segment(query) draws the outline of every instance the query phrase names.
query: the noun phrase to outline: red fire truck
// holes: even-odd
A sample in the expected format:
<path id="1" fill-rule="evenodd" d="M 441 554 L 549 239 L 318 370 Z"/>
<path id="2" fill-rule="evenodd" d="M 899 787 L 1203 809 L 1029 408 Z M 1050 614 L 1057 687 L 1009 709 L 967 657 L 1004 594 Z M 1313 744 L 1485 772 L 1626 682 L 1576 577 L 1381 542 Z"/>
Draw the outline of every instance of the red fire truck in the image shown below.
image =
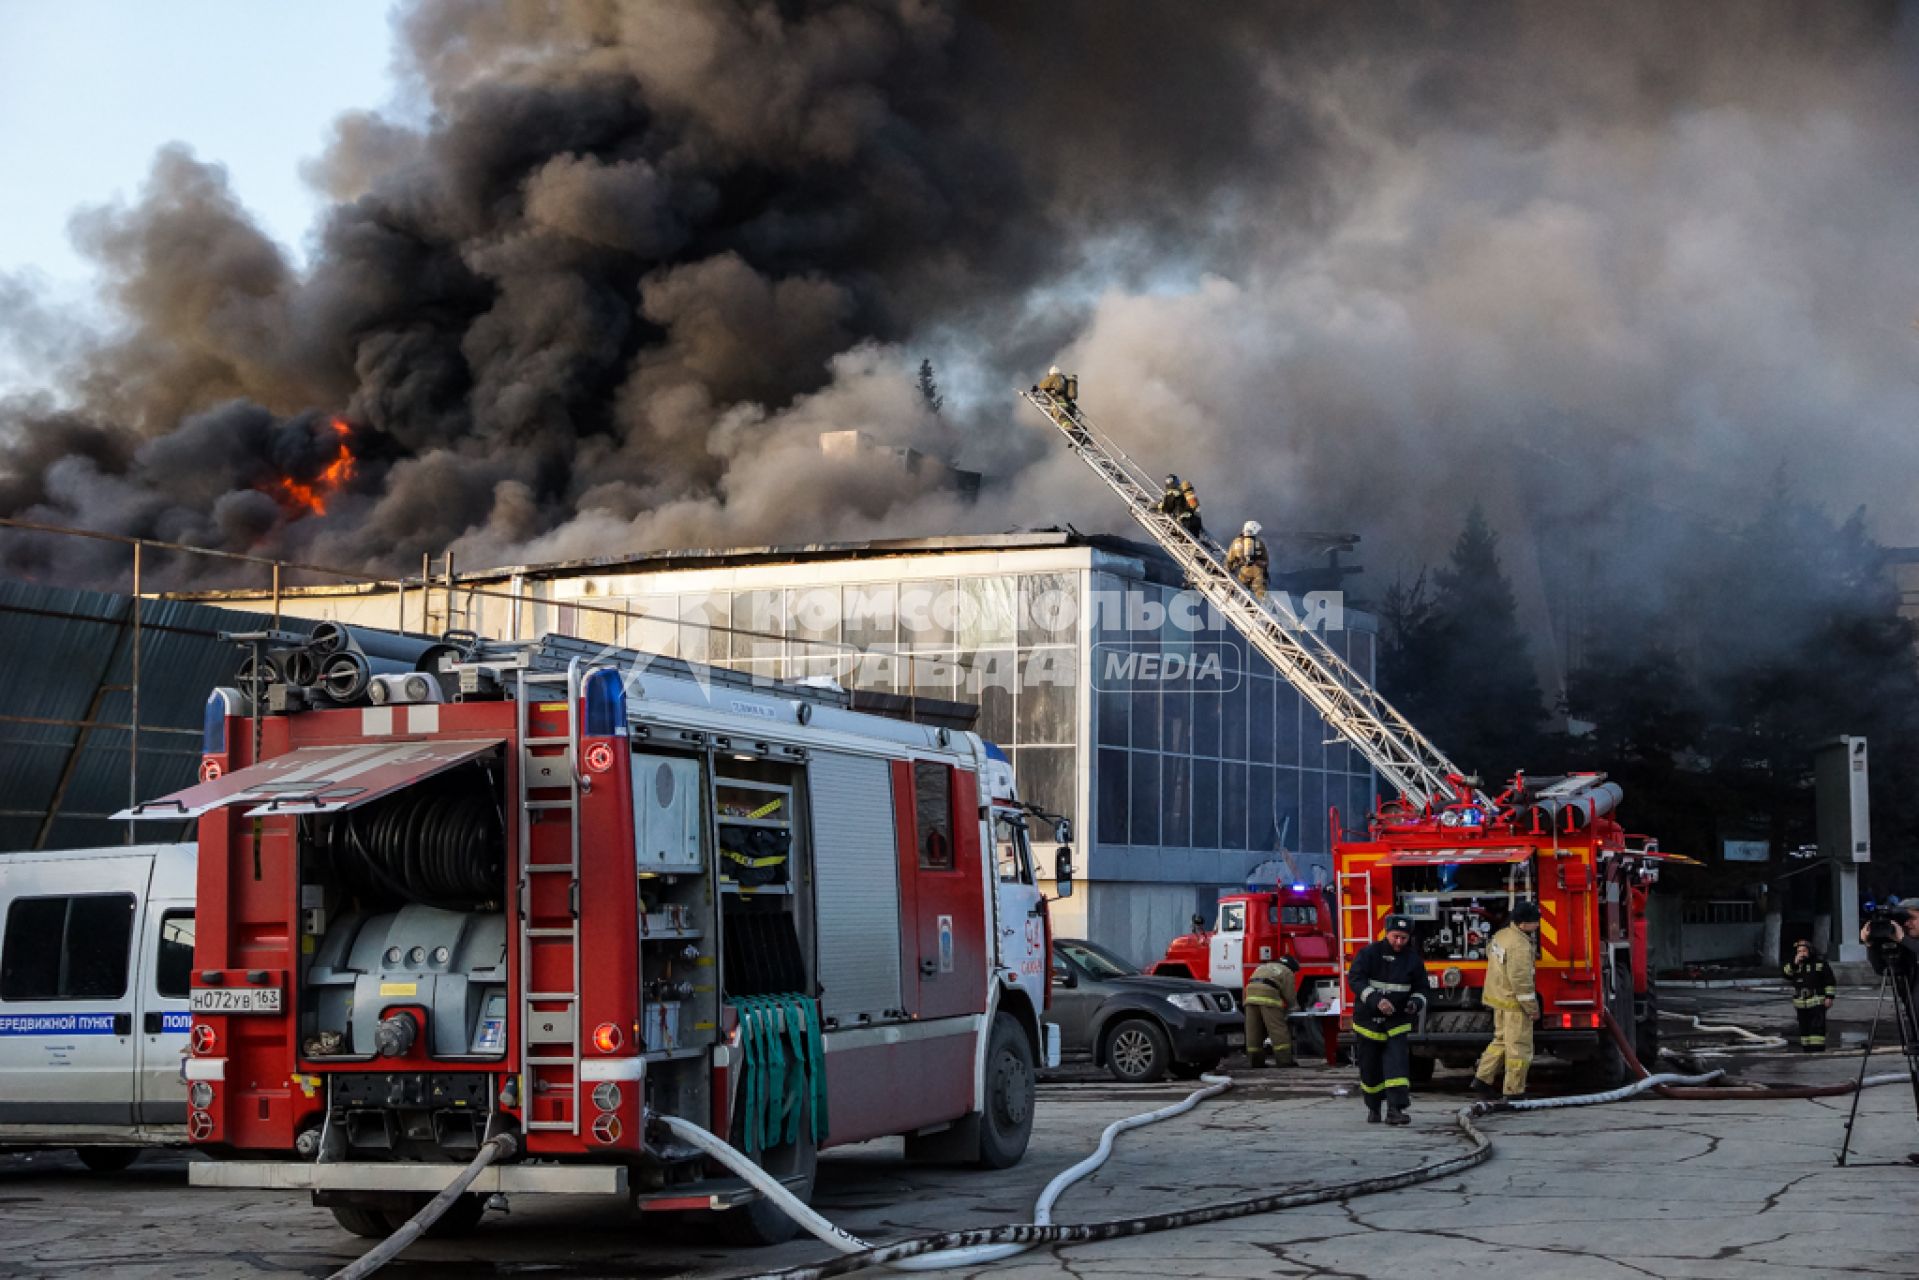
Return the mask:
<path id="1" fill-rule="evenodd" d="M 1194 931 L 1170 942 L 1165 957 L 1150 967 L 1150 973 L 1196 978 L 1243 991 L 1247 978 L 1260 964 L 1290 956 L 1298 963 L 1297 978 L 1299 998 L 1295 1031 L 1303 1053 L 1326 1053 L 1329 1061 L 1336 1060 L 1344 991 L 1335 921 L 1324 891 L 1308 885 L 1279 883 L 1271 890 L 1221 895 L 1213 929 L 1207 931 L 1203 917 L 1194 916 Z"/>
<path id="2" fill-rule="evenodd" d="M 1452 779 L 1458 798 L 1419 805 L 1404 799 L 1379 806 L 1366 831 L 1334 843 L 1343 967 L 1380 932 L 1387 913 L 1408 914 L 1435 988 L 1412 1034 L 1414 1079 L 1430 1078 L 1435 1062 L 1468 1065 L 1492 1038 L 1492 1012 L 1481 1005 L 1487 941 L 1517 901 L 1537 901 L 1541 912 L 1536 980 L 1543 1015 L 1534 1035 L 1539 1050 L 1580 1064 L 1589 1084 L 1607 1086 L 1625 1081 L 1626 1063 L 1605 1025 L 1606 1014 L 1631 1037 L 1642 1062 L 1657 1056 L 1657 1002 L 1647 962 L 1645 905 L 1665 855 L 1647 838 L 1629 835 L 1613 816 L 1622 792 L 1601 773 L 1541 779 L 1518 778 L 1498 797 L 1481 796 L 1461 778 Z M 1342 829 L 1335 809 L 1331 830 Z"/>
<path id="3" fill-rule="evenodd" d="M 1340 1011 L 1339 955 L 1335 922 L 1324 891 L 1305 884 L 1278 884 L 1271 890 L 1221 895 L 1213 928 L 1208 930 L 1202 917 L 1194 916 L 1194 932 L 1174 939 L 1168 946 L 1166 956 L 1149 968 L 1151 973 L 1195 978 L 1242 991 L 1247 977 L 1260 964 L 1290 956 L 1297 961 L 1302 1010 L 1337 1015 Z"/>
<path id="4" fill-rule="evenodd" d="M 200 784 L 129 810 L 128 817 L 199 820 L 198 923 L 188 1076 L 190 1138 L 215 1159 L 192 1166 L 196 1186 L 307 1189 L 354 1233 L 388 1234 L 498 1134 L 514 1137 L 514 1158 L 485 1169 L 445 1224 L 477 1221 L 491 1193 L 616 1194 L 651 1210 L 720 1209 L 746 1240 L 784 1239 L 790 1220 L 655 1121 L 669 1115 L 705 1125 L 805 1195 L 820 1148 L 905 1134 L 909 1156 L 1007 1166 L 1021 1159 L 1032 1125 L 1035 1065 L 1058 1060 L 1042 1024 L 1050 937 L 1027 830 L 1050 819 L 1018 801 L 1006 757 L 972 733 L 862 714 L 839 691 L 755 684 L 745 676 L 552 639 L 539 645 L 439 657 L 437 670 L 375 681 L 378 704 L 342 705 L 327 690 L 275 685 L 270 715 L 229 689 L 209 701 Z M 1056 866 L 1070 892 L 1070 851 L 1060 847 Z"/>
<path id="5" fill-rule="evenodd" d="M 1538 898 L 1542 910 L 1540 984 L 1547 1014 L 1539 1042 L 1552 1053 L 1592 1063 L 1594 1075 L 1616 1080 L 1624 1065 L 1605 1025 L 1607 1017 L 1637 1039 L 1642 1062 L 1654 1049 L 1656 1013 L 1645 948 L 1645 899 L 1663 860 L 1653 841 L 1627 835 L 1613 816 L 1621 791 L 1598 773 L 1516 782 L 1490 798 L 1348 663 L 1340 646 L 1296 613 L 1283 592 L 1256 594 L 1225 568 L 1225 550 L 1204 531 L 1186 527 L 1159 509 L 1154 477 L 1090 420 L 1077 401 L 1077 380 L 1072 394 L 1035 386 L 1021 394 L 1126 506 L 1129 514 L 1182 570 L 1189 584 L 1398 795 L 1370 817 L 1367 831 L 1333 839 L 1340 967 L 1378 935 L 1385 915 L 1397 910 L 1415 918 L 1418 943 L 1441 987 L 1414 1031 L 1415 1067 L 1428 1076 L 1436 1059 L 1459 1063 L 1475 1057 L 1491 1037 L 1491 1013 L 1479 1006 L 1485 940 L 1497 917 L 1521 897 Z M 1224 928 L 1204 943 L 1221 982 L 1234 979 Z M 1230 897 L 1221 906 L 1223 922 L 1238 904 Z M 1336 809 L 1330 831 L 1342 831 Z"/>

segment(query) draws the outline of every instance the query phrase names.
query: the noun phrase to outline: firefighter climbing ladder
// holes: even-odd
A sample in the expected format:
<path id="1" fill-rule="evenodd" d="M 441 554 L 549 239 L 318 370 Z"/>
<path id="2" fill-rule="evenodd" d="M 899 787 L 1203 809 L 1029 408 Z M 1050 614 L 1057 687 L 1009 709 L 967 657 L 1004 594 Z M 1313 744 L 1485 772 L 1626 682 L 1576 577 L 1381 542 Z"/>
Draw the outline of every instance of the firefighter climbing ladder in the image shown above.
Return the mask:
<path id="1" fill-rule="evenodd" d="M 1311 629 L 1302 625 L 1283 595 L 1276 592 L 1264 605 L 1224 567 L 1223 549 L 1207 535 L 1193 533 L 1158 510 L 1151 476 L 1088 420 L 1075 402 L 1035 388 L 1019 393 L 1065 435 L 1072 448 L 1126 504 L 1131 517 L 1182 567 L 1189 582 L 1384 778 L 1403 797 L 1417 806 L 1463 799 L 1450 779 L 1462 772 Z"/>
<path id="2" fill-rule="evenodd" d="M 519 846 L 522 862 L 518 888 L 520 913 L 519 971 L 522 996 L 520 1055 L 527 1129 L 580 1133 L 579 1074 L 583 1050 L 580 1023 L 581 964 L 578 908 L 581 853 L 578 708 L 580 692 L 579 658 L 573 658 L 564 673 L 519 671 L 517 683 L 517 709 Z M 547 811 L 565 811 L 568 823 L 567 861 L 537 860 L 532 825 Z M 553 686 L 565 696 L 565 734 L 529 736 L 533 709 L 556 705 L 537 702 L 541 686 Z M 565 989 L 535 990 L 535 950 L 545 958 L 560 950 L 566 951 L 571 984 Z M 568 886 L 561 903 L 564 925 L 535 924 L 555 918 L 553 895 L 535 881 L 565 875 Z M 535 1093 L 561 1093 L 566 1113 L 565 1119 L 539 1118 L 535 1111 Z M 566 798 L 532 798 L 533 791 L 550 792 L 565 788 Z M 565 1057 L 557 1051 L 562 1042 L 571 1050 Z M 549 961 L 539 971 L 549 975 L 554 965 Z"/>

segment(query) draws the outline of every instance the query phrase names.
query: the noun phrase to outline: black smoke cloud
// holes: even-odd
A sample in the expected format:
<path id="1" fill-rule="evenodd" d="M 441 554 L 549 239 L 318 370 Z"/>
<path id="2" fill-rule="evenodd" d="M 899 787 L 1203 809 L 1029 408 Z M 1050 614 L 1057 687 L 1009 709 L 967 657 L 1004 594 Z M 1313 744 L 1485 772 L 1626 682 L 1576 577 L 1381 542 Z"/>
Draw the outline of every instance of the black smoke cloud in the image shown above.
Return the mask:
<path id="1" fill-rule="evenodd" d="M 1379 561 L 1430 555 L 1475 497 L 1508 529 L 1603 525 L 1620 507 L 1730 522 L 1781 466 L 1801 474 L 1811 496 L 1906 514 L 1915 463 L 1919 216 L 1913 20 L 1899 6 L 1758 3 L 1196 6 L 1125 2 L 529 3 L 423 0 L 402 15 L 403 72 L 427 124 L 352 113 L 305 173 L 332 200 L 303 271 L 251 223 L 216 167 L 179 148 L 161 153 L 139 202 L 76 217 L 118 323 L 78 335 L 0 287 L 0 324 L 48 370 L 52 393 L 0 404 L 0 511 L 29 518 L 379 571 L 455 546 L 464 565 L 705 544 L 941 532 L 1071 520 L 1084 529 L 1122 525 L 1102 489 L 1016 411 L 1008 391 L 1057 358 L 1081 371 L 1087 405 L 1149 464 L 1196 476 L 1216 517 L 1365 532 Z M 929 477 L 820 453 L 817 433 L 849 427 L 989 473 L 987 496 L 964 506 Z M 311 478 L 331 459 L 330 417 L 352 423 L 357 470 L 320 517 L 274 498 L 277 477 Z M 0 551 L 15 572 L 62 570 L 60 544 L 9 539 Z M 947 375 L 946 415 L 928 413 L 910 381 L 923 353 Z M 1664 554 L 1663 519 L 1631 520 L 1620 536 L 1640 563 Z M 1518 572 L 1549 577 L 1517 538 Z"/>

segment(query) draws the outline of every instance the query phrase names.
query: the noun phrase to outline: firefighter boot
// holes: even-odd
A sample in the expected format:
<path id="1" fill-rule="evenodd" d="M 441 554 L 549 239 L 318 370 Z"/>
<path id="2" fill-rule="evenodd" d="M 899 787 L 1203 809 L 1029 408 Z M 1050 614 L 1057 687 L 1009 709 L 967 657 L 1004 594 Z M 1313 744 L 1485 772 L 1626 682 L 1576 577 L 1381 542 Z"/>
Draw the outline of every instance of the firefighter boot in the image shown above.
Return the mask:
<path id="1" fill-rule="evenodd" d="M 1405 1110 L 1396 1106 L 1388 1107 L 1385 1119 L 1386 1124 L 1399 1126 L 1410 1125 L 1410 1118 Z"/>
<path id="2" fill-rule="evenodd" d="M 1471 1083 L 1471 1090 L 1478 1097 L 1489 1100 L 1499 1098 L 1500 1090 L 1491 1082 L 1475 1077 Z"/>
<path id="3" fill-rule="evenodd" d="M 1368 1106 L 1366 1123 L 1371 1124 L 1378 1124 L 1382 1122 L 1381 1112 L 1378 1106 Z"/>

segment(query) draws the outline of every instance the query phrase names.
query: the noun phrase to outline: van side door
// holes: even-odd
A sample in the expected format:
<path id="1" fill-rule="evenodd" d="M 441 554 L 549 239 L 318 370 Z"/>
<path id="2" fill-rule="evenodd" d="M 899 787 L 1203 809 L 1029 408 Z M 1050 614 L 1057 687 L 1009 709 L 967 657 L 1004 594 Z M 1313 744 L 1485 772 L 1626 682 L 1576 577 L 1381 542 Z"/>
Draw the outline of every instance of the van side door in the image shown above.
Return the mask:
<path id="1" fill-rule="evenodd" d="M 187 1109 L 185 1086 L 180 1079 L 180 1066 L 190 1031 L 189 991 L 193 961 L 194 921 L 192 901 L 149 902 L 138 969 L 136 1121 L 143 1126 L 185 1125 Z"/>
<path id="2" fill-rule="evenodd" d="M 90 858 L 53 868 L 39 884 L 17 875 L 0 926 L 0 1123 L 69 1128 L 91 1126 L 132 1127 L 134 1112 L 136 1051 L 133 958 L 151 866 L 150 858 Z"/>

